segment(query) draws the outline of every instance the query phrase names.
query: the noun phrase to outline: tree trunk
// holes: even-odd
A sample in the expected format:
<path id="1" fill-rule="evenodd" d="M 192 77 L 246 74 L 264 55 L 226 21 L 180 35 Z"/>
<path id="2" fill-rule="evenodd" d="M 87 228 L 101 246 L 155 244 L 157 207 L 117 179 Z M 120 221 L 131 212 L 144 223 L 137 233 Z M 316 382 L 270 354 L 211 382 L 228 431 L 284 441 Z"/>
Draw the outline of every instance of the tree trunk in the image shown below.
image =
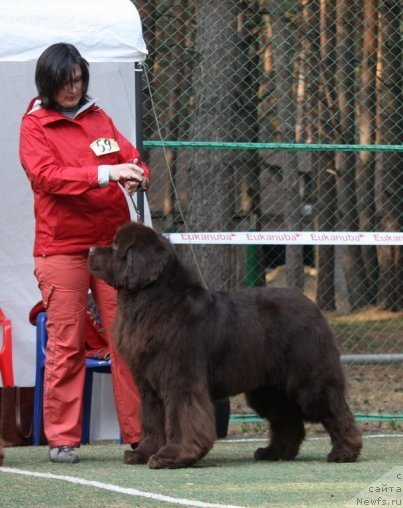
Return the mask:
<path id="1" fill-rule="evenodd" d="M 312 114 L 312 143 L 332 143 L 331 130 L 330 131 L 332 109 L 328 107 L 326 90 L 334 95 L 334 79 L 323 84 L 324 69 L 334 65 L 330 49 L 334 40 L 334 29 L 328 25 L 329 21 L 334 25 L 334 17 L 329 16 L 325 3 L 318 0 L 303 0 L 307 36 L 307 44 L 309 48 L 307 61 L 308 89 Z M 333 230 L 335 221 L 336 204 L 334 153 L 330 151 L 312 152 L 312 166 L 316 181 L 315 212 L 315 228 L 319 231 Z M 316 301 L 320 308 L 328 310 L 335 310 L 335 292 L 334 277 L 335 263 L 333 246 L 315 246 L 315 265 L 317 270 L 316 291 Z M 335 73 L 327 72 L 329 77 Z"/>
<path id="2" fill-rule="evenodd" d="M 293 33 L 291 29 L 291 22 L 285 9 L 285 4 L 276 0 L 269 0 L 268 5 L 273 31 L 272 41 L 275 76 L 278 119 L 278 128 L 282 142 L 290 143 L 295 142 L 295 127 L 296 113 L 295 102 L 293 61 L 294 63 Z M 301 227 L 300 213 L 301 207 L 299 192 L 298 157 L 296 151 L 285 151 L 282 155 L 282 162 L 283 186 L 286 197 L 283 210 L 285 229 L 291 231 L 299 231 Z M 286 246 L 286 280 L 288 286 L 294 286 L 302 290 L 304 286 L 303 255 L 302 246 Z"/>
<path id="3" fill-rule="evenodd" d="M 241 2 L 242 15 L 239 22 L 240 44 L 242 57 L 241 64 L 241 90 L 242 96 L 237 117 L 238 131 L 236 139 L 240 141 L 253 142 L 259 142 L 259 87 L 261 86 L 262 68 L 260 57 L 261 40 L 257 36 L 263 23 L 262 17 L 259 11 L 258 1 Z M 250 150 L 239 156 L 239 162 L 243 174 L 242 183 L 246 183 L 246 199 L 245 206 L 242 211 L 246 216 L 249 230 L 258 231 L 262 230 L 262 219 L 260 178 L 262 161 L 258 150 Z M 249 245 L 247 249 L 247 266 L 246 281 L 248 286 L 265 285 L 265 272 L 263 250 L 261 245 Z"/>
<path id="4" fill-rule="evenodd" d="M 237 64 L 240 60 L 237 29 L 239 5 L 229 0 L 201 0 L 198 5 L 198 11 L 196 15 L 196 49 L 198 57 L 194 92 L 193 139 L 197 141 L 232 141 L 238 105 L 238 88 L 239 80 Z M 191 163 L 188 175 L 189 202 L 188 227 L 193 231 L 227 231 L 231 229 L 234 212 L 234 183 L 237 176 L 234 162 L 235 156 L 234 151 L 199 149 L 193 151 Z M 192 249 L 198 261 L 198 265 L 207 286 L 223 289 L 230 289 L 232 272 L 231 261 L 231 247 L 206 246 Z"/>
<path id="5" fill-rule="evenodd" d="M 180 121 L 185 112 L 186 98 L 185 90 L 186 84 L 186 70 L 188 63 L 188 57 L 186 49 L 186 41 L 188 37 L 187 29 L 188 23 L 188 1 L 183 1 L 179 3 L 173 1 L 168 13 L 171 20 L 170 25 L 172 44 L 167 55 L 169 62 L 166 66 L 167 72 L 165 83 L 168 100 L 168 115 L 167 128 L 165 134 L 165 138 L 169 140 L 178 140 L 181 136 L 181 131 L 185 123 Z M 170 168 L 170 177 L 167 181 L 164 189 L 163 204 L 163 210 L 166 221 L 166 226 L 169 228 L 175 227 L 175 223 L 178 219 L 177 215 L 177 188 L 178 184 L 177 180 L 178 166 L 178 149 L 174 148 L 170 148 L 166 150 L 167 162 Z"/>
<path id="6" fill-rule="evenodd" d="M 339 126 L 338 143 L 343 144 L 355 144 L 355 106 L 354 102 L 356 90 L 355 73 L 355 9 L 353 0 L 337 0 L 336 9 L 336 18 L 337 22 L 336 29 L 337 38 L 336 43 L 336 86 L 339 115 Z M 359 227 L 357 208 L 355 176 L 355 167 L 356 159 L 355 155 L 348 152 L 339 152 L 336 157 L 338 178 L 339 228 L 345 231 L 357 231 Z M 358 308 L 368 288 L 360 248 L 356 246 L 345 246 L 343 250 L 344 267 L 349 295 L 349 302 L 352 308 Z M 368 298 L 363 299 L 367 302 Z"/>
<path id="7" fill-rule="evenodd" d="M 378 16 L 377 12 L 378 0 L 363 0 L 362 20 L 360 24 L 361 30 L 361 53 L 359 75 L 358 112 L 359 140 L 360 144 L 371 145 L 376 144 L 376 84 L 377 50 L 378 43 L 377 36 L 377 26 Z M 358 152 L 357 167 L 357 202 L 359 218 L 359 231 L 376 231 L 375 202 L 375 153 L 366 151 Z M 368 292 L 366 293 L 367 301 L 362 300 L 363 304 L 374 304 L 376 300 L 378 277 L 378 266 L 376 246 L 365 246 L 361 248 L 368 287 Z"/>

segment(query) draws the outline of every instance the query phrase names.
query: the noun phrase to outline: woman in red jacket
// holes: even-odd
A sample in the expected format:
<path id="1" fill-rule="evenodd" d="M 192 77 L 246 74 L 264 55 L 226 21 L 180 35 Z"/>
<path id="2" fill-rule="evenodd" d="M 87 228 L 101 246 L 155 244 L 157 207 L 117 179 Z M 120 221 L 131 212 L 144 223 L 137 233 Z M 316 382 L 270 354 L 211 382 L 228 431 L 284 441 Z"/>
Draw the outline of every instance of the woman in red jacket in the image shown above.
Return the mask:
<path id="1" fill-rule="evenodd" d="M 20 159 L 33 190 L 36 225 L 34 251 L 35 273 L 46 309 L 48 338 L 44 382 L 44 427 L 49 446 L 49 459 L 54 462 L 79 462 L 79 457 L 75 448 L 80 446 L 82 415 L 82 399 L 85 374 L 85 340 L 84 333 L 88 293 L 90 289 L 96 302 L 110 345 L 112 361 L 112 380 L 118 417 L 123 441 L 134 446 L 140 440 L 139 405 L 139 394 L 127 366 L 116 352 L 112 339 L 111 330 L 116 308 L 116 295 L 114 289 L 91 275 L 86 266 L 89 247 L 111 244 L 117 228 L 131 219 L 124 191 L 131 194 L 137 190 L 147 190 L 150 180 L 150 170 L 142 161 L 136 149 L 116 128 L 112 120 L 87 94 L 89 79 L 89 65 L 73 45 L 59 42 L 46 49 L 37 61 L 35 80 L 39 96 L 31 102 L 22 120 L 20 135 Z"/>

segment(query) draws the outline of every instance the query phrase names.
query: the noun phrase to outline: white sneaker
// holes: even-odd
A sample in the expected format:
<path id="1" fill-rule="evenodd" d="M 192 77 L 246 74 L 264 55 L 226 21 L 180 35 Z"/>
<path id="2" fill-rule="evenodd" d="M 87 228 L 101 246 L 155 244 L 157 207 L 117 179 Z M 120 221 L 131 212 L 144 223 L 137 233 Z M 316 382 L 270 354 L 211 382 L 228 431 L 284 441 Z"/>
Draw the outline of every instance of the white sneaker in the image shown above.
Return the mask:
<path id="1" fill-rule="evenodd" d="M 70 446 L 59 446 L 61 447 L 49 448 L 49 458 L 52 462 L 59 463 L 76 463 L 80 461 L 79 456 L 76 452 L 74 448 Z"/>

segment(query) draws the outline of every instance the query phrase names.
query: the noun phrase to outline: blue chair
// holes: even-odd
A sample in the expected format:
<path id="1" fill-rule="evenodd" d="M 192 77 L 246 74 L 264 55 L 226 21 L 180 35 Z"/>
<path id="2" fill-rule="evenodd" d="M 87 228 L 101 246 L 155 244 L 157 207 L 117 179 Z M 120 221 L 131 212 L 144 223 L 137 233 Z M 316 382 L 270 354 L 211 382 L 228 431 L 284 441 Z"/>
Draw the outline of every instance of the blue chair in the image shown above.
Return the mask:
<path id="1" fill-rule="evenodd" d="M 36 369 L 34 399 L 33 430 L 33 445 L 37 446 L 41 444 L 43 411 L 43 395 L 44 373 L 46 350 L 46 345 L 48 337 L 46 327 L 47 316 L 46 312 L 41 312 L 37 315 L 36 322 Z M 99 360 L 91 358 L 86 358 L 86 372 L 84 389 L 83 408 L 83 420 L 81 444 L 89 444 L 90 440 L 90 424 L 91 412 L 92 390 L 93 376 L 94 372 L 101 373 L 111 373 L 111 360 Z"/>

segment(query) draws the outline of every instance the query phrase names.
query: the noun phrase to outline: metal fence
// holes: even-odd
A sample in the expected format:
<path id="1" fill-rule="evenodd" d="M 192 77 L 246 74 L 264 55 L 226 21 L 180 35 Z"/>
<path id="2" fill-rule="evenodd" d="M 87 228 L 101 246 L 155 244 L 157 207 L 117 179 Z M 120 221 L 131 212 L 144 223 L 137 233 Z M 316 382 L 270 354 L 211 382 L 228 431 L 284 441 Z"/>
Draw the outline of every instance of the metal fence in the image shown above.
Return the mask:
<path id="1" fill-rule="evenodd" d="M 318 303 L 334 325 L 343 355 L 359 355 L 365 363 L 347 363 L 352 406 L 356 413 L 394 414 L 388 425 L 395 426 L 402 413 L 403 363 L 398 361 L 403 350 L 403 223 L 402 6 L 400 0 L 284 0 L 246 1 L 212 0 L 198 1 L 144 0 L 135 2 L 143 21 L 144 35 L 149 51 L 144 74 L 144 149 L 155 178 L 148 196 L 155 227 L 166 231 L 217 232 L 318 232 L 316 245 L 303 245 L 299 242 L 257 245 L 209 245 L 177 248 L 189 263 L 196 263 L 208 286 L 231 290 L 248 285 L 297 286 Z M 378 233 L 372 245 L 347 245 L 335 235 L 325 242 L 327 233 Z"/>

